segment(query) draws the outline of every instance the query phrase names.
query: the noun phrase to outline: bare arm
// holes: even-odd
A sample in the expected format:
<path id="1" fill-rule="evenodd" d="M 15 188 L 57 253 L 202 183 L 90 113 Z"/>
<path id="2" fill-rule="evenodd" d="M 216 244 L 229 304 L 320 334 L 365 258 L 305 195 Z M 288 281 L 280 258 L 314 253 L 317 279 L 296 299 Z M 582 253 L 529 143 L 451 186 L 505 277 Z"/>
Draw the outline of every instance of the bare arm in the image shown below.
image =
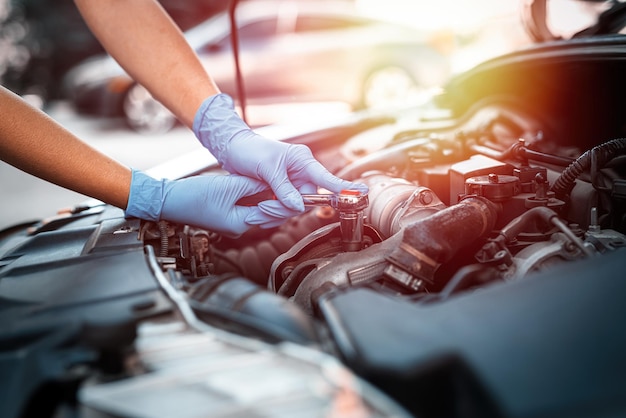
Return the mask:
<path id="1" fill-rule="evenodd" d="M 58 185 L 103 201 L 124 209 L 126 208 L 130 189 L 131 173 L 129 169 L 87 145 L 44 113 L 32 107 L 10 91 L 0 86 L 0 108 L 2 112 L 0 119 L 0 159 L 24 171 Z"/>
<path id="2" fill-rule="evenodd" d="M 186 125 L 191 128 L 196 112 L 204 99 L 219 92 L 218 88 L 202 66 L 195 53 L 190 47 L 179 29 L 156 0 L 75 0 L 76 5 L 92 31 L 104 47 L 133 78 L 145 87 Z"/>
<path id="3" fill-rule="evenodd" d="M 232 101 L 225 95 L 218 95 L 219 89 L 201 64 L 194 50 L 189 46 L 181 32 L 168 15 L 155 0 L 74 0 L 88 25 L 105 48 L 134 79 L 145 87 L 183 123 L 192 129 L 202 144 L 212 152 L 229 172 L 266 182 L 274 191 L 279 200 L 284 206 L 280 216 L 287 217 L 304 210 L 304 204 L 298 188 L 305 186 L 316 186 L 337 192 L 344 189 L 359 189 L 367 187 L 336 178 L 314 158 L 308 147 L 269 140 L 254 133 L 236 113 Z"/>

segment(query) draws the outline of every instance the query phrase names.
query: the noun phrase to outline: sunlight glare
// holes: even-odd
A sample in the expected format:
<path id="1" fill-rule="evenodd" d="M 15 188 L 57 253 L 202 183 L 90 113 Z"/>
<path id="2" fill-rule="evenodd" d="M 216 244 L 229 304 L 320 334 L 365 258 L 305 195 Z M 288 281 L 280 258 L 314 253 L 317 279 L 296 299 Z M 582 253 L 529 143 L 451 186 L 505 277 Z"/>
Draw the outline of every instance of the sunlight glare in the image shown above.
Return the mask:
<path id="1" fill-rule="evenodd" d="M 450 0 L 424 1 L 389 0 L 382 2 L 378 0 L 355 0 L 356 5 L 363 13 L 377 17 L 427 30 L 452 30 L 458 33 L 474 29 L 483 23 L 488 18 L 513 12 L 518 8 L 518 0 Z"/>

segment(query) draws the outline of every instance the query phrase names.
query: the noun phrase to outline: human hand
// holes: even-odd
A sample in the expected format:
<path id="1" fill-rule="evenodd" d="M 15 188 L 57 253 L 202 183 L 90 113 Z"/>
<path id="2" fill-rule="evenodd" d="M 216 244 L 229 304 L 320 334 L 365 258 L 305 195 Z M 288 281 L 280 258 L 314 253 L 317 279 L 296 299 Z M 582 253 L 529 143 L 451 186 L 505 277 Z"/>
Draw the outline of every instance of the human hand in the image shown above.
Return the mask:
<path id="1" fill-rule="evenodd" d="M 254 225 L 258 225 L 263 228 L 270 228 L 280 225 L 289 217 L 298 214 L 286 208 L 276 200 L 262 201 L 256 206 L 249 207 L 235 205 L 239 199 L 269 189 L 266 184 L 257 180 L 237 175 L 219 175 L 199 176 L 176 180 L 157 180 L 138 170 L 133 170 L 128 204 L 125 212 L 126 216 L 132 216 L 152 221 L 165 220 L 198 226 L 233 237 L 239 236 Z"/>
<path id="2" fill-rule="evenodd" d="M 200 141 L 218 160 L 227 171 L 265 181 L 273 190 L 277 198 L 284 206 L 285 216 L 292 211 L 299 213 L 305 210 L 301 194 L 308 193 L 316 193 L 319 186 L 337 194 L 346 189 L 356 189 L 366 193 L 368 186 L 343 180 L 330 173 L 314 158 L 309 148 L 300 144 L 290 144 L 265 138 L 253 132 L 237 114 L 234 110 L 232 99 L 224 94 L 218 94 L 205 100 L 196 114 L 192 129 Z"/>

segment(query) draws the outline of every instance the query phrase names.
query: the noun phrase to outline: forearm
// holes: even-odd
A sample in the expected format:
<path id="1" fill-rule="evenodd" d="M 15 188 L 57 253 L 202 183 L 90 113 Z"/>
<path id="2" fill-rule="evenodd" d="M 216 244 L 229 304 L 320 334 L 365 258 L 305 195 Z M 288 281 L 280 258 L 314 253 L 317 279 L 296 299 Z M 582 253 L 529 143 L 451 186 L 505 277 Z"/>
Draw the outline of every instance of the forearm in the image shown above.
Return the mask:
<path id="1" fill-rule="evenodd" d="M 0 107 L 2 114 L 0 121 L 0 159 L 24 171 L 55 184 L 106 202 L 121 208 L 126 208 L 130 187 L 131 174 L 129 169 L 87 145 L 44 113 L 30 106 L 17 96 L 0 86 Z"/>
<path id="2" fill-rule="evenodd" d="M 176 25 L 158 3 L 154 0 L 74 0 L 88 25 L 104 47 L 133 78 L 145 87 L 186 125 L 191 128 L 195 113 L 204 99 L 220 91 L 204 68 Z"/>

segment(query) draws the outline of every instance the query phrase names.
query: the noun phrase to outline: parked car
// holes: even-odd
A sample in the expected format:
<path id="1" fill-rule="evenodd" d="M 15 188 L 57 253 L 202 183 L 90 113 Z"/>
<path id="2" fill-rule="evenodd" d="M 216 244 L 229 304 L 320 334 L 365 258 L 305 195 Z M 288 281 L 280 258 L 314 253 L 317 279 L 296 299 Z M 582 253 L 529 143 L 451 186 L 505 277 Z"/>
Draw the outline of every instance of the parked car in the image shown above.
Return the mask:
<path id="1" fill-rule="evenodd" d="M 125 219 L 122 210 L 97 202 L 85 202 L 61 216 L 0 231 L 0 409 L 3 417 L 192 417 L 203 416 L 226 417 L 606 417 L 625 416 L 626 353 L 626 159 L 626 82 L 626 36 L 614 34 L 624 3 L 611 3 L 612 14 L 603 14 L 603 29 L 571 38 L 550 40 L 490 60 L 451 80 L 430 106 L 354 113 L 342 121 L 312 129 L 297 126 L 259 128 L 260 133 L 284 142 L 308 144 L 318 159 L 339 176 L 368 183 L 369 195 L 343 195 L 345 207 L 318 206 L 275 229 L 251 230 L 236 240 L 190 225 Z M 171 178 L 224 173 L 215 160 L 195 152 L 186 159 L 152 169 L 151 174 Z M 359 239 L 346 235 L 338 211 L 350 211 Z M 542 13 L 529 13 L 533 28 L 541 26 Z"/>
<path id="2" fill-rule="evenodd" d="M 87 26 L 72 0 L 58 0 L 53 3 L 45 0 L 0 0 L 0 41 L 3 45 L 0 51 L 0 81 L 2 85 L 21 95 L 38 95 L 42 103 L 62 99 L 61 79 L 66 72 L 89 57 L 103 54 L 104 50 Z M 181 28 L 187 29 L 200 23 L 218 11 L 227 7 L 222 0 L 207 0 L 200 2 L 193 0 L 158 0 L 161 5 Z"/>
<path id="3" fill-rule="evenodd" d="M 237 11 L 241 66 L 246 96 L 250 102 L 270 103 L 314 101 L 341 101 L 358 108 L 385 106 L 414 98 L 427 89 L 441 85 L 449 76 L 449 65 L 446 56 L 429 44 L 430 33 L 360 15 L 352 2 L 330 1 L 275 0 L 242 2 Z M 175 123 L 173 116 L 140 85 L 136 84 L 109 56 L 99 56 L 79 65 L 66 75 L 64 84 L 68 96 L 79 111 L 105 116 L 124 116 L 131 127 L 141 131 L 167 130 Z M 223 91 L 237 98 L 228 12 L 224 11 L 185 33 L 187 39 Z"/>

